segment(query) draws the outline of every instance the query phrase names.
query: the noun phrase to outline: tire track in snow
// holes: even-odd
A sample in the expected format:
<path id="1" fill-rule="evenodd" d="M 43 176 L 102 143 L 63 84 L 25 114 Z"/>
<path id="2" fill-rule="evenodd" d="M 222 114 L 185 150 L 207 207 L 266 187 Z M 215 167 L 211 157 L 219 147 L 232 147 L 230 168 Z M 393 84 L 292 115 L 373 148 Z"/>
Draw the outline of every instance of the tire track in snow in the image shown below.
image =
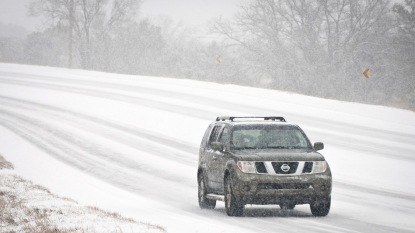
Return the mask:
<path id="1" fill-rule="evenodd" d="M 164 183 L 163 180 L 176 183 L 181 185 L 183 189 L 192 188 L 195 181 L 186 179 L 186 177 L 181 177 L 176 174 L 168 173 L 164 170 L 160 170 L 160 167 L 137 163 L 135 160 L 129 160 L 108 148 L 101 146 L 75 135 L 70 134 L 57 128 L 34 119 L 2 109 L 0 109 L 0 124 L 24 138 L 39 148 L 51 155 L 55 158 L 80 170 L 88 173 L 100 179 L 122 188 L 136 193 L 143 194 L 151 198 L 157 197 L 156 200 L 168 200 L 175 191 L 170 189 L 169 192 L 160 192 L 160 187 L 158 184 Z"/>
<path id="2" fill-rule="evenodd" d="M 238 103 L 230 102 L 225 99 L 218 101 L 217 99 L 174 91 L 180 88 L 172 88 L 172 91 L 158 89 L 147 87 L 134 86 L 123 84 L 85 80 L 73 79 L 58 77 L 50 77 L 35 75 L 30 75 L 18 74 L 7 72 L 0 72 L 0 77 L 10 80 L 7 76 L 11 76 L 31 81 L 33 83 L 41 83 L 39 82 L 34 82 L 33 76 L 38 80 L 42 80 L 60 85 L 63 83 L 95 87 L 99 87 L 115 89 L 119 90 L 159 96 L 167 96 L 192 102 L 202 105 L 209 105 L 213 104 L 225 109 L 232 107 L 232 110 L 246 112 L 247 109 L 251 109 L 255 112 L 265 112 L 269 114 L 269 110 L 255 106 Z M 294 118 L 296 122 L 304 122 L 301 124 L 314 125 L 319 125 L 323 128 L 330 129 L 341 132 L 346 132 L 350 129 L 360 135 L 367 135 L 371 137 L 383 138 L 385 140 L 389 140 L 398 138 L 402 143 L 415 144 L 415 139 L 414 135 L 383 130 L 362 126 L 358 126 L 351 124 L 326 119 L 323 121 L 319 118 L 290 113 L 279 110 L 278 111 L 284 115 L 288 115 Z M 216 117 L 209 119 L 215 119 Z"/>
<path id="3" fill-rule="evenodd" d="M 178 113 L 183 115 L 196 117 L 197 118 L 211 121 L 212 119 L 216 119 L 216 113 L 212 111 L 208 111 L 204 109 L 200 109 L 195 112 L 195 109 L 187 107 L 169 103 L 169 104 L 155 100 L 138 97 L 124 94 L 114 93 L 106 91 L 90 89 L 86 88 L 74 87 L 63 86 L 50 84 L 43 84 L 20 81 L 8 80 L 0 79 L 0 83 L 3 83 L 17 85 L 31 87 L 35 87 L 43 89 L 55 90 L 72 93 L 80 94 L 119 101 L 133 104 L 146 107 L 165 111 Z"/>
<path id="4" fill-rule="evenodd" d="M 6 97 L 0 95 L 0 100 L 3 105 L 8 105 L 14 107 L 18 107 L 18 104 L 21 104 L 20 108 L 29 107 L 34 108 L 33 111 L 40 111 L 44 112 L 48 111 L 52 111 L 52 114 L 61 116 L 61 120 L 65 118 L 62 116 L 71 117 L 71 119 L 64 119 L 69 123 L 78 120 L 83 120 L 87 122 L 85 125 L 90 124 L 98 124 L 102 127 L 123 132 L 128 135 L 137 137 L 152 142 L 151 147 L 146 143 L 137 140 L 133 146 L 130 142 L 128 145 L 133 147 L 140 148 L 144 151 L 157 156 L 168 157 L 165 155 L 172 155 L 172 154 L 166 154 L 165 149 L 156 151 L 155 144 L 167 146 L 193 155 L 192 157 L 181 156 L 175 152 L 172 157 L 173 158 L 178 159 L 186 163 L 193 165 L 197 164 L 197 155 L 199 149 L 195 146 L 190 145 L 177 139 L 169 138 L 154 134 L 146 130 L 132 126 L 123 125 L 95 117 L 90 116 L 86 114 L 68 110 L 48 105 L 40 104 L 29 101 Z M 116 140 L 121 143 L 126 142 L 122 140 L 117 140 L 117 138 L 111 137 L 111 139 Z"/>
<path id="5" fill-rule="evenodd" d="M 37 83 L 4 79 L 0 78 L 0 82 L 11 84 L 55 90 L 92 96 L 125 102 L 147 107 L 198 118 L 211 121 L 217 117 L 218 113 L 205 109 L 197 109 L 160 101 L 154 100 L 128 95 L 99 90 L 95 90 L 84 88 L 63 86 L 52 84 Z M 340 135 L 334 135 L 323 132 L 319 132 L 312 130 L 306 130 L 314 134 L 322 135 L 326 142 L 335 146 L 351 150 L 364 151 L 388 158 L 392 155 L 396 158 L 407 161 L 415 162 L 415 151 L 407 148 L 401 148 L 397 149 L 382 143 L 377 143 L 372 141 L 358 140 L 351 140 L 351 138 Z M 385 131 L 373 129 L 373 132 L 368 130 L 364 130 L 367 134 L 364 136 L 381 138 L 385 140 L 389 138 L 397 137 L 400 142 L 415 146 L 415 136 L 395 132 L 389 133 Z M 319 120 L 314 120 L 308 117 L 294 116 L 300 118 L 296 119 L 293 117 L 293 122 L 302 122 L 306 121 L 310 125 L 324 129 L 337 130 L 336 128 L 340 127 L 347 132 L 352 129 L 340 124 L 327 124 L 327 122 Z M 222 108 L 229 109 L 245 112 L 251 110 L 256 113 L 247 115 L 270 115 L 268 110 L 251 106 L 244 107 L 238 104 L 230 103 Z M 209 100 L 207 104 L 220 105 L 220 102 Z M 359 127 L 353 126 L 353 130 L 359 130 L 356 134 L 366 127 Z M 191 99 L 198 99 L 198 96 Z M 199 98 L 205 99 L 203 96 Z"/>

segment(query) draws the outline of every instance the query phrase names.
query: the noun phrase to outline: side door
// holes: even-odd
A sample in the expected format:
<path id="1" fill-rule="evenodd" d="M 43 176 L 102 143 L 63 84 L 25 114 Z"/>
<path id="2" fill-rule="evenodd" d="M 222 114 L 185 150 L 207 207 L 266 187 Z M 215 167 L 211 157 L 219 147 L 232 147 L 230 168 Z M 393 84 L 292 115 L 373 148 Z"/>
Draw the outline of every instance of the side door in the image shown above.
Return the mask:
<path id="1" fill-rule="evenodd" d="M 198 166 L 203 169 L 204 177 L 206 178 L 206 174 L 205 176 L 207 165 L 206 150 L 207 144 L 208 146 L 209 137 L 213 127 L 214 127 L 214 124 L 210 124 L 206 130 L 204 134 L 200 145 L 199 152 Z M 206 179 L 205 181 L 206 184 Z"/>
<path id="2" fill-rule="evenodd" d="M 218 138 L 218 142 L 222 143 L 224 146 L 224 151 L 217 151 L 216 154 L 217 155 L 216 166 L 217 167 L 216 172 L 217 172 L 215 176 L 216 178 L 216 182 L 218 185 L 218 190 L 223 193 L 224 183 L 224 176 L 226 168 L 227 163 L 230 158 L 229 147 L 229 135 L 230 129 L 225 125 L 222 129 L 220 134 Z"/>
<path id="3" fill-rule="evenodd" d="M 205 150 L 206 167 L 207 183 L 210 189 L 212 189 L 217 190 L 218 186 L 216 177 L 215 177 L 217 173 L 217 160 L 218 156 L 215 151 L 211 148 L 211 143 L 217 141 L 218 137 L 222 127 L 221 123 L 220 125 L 215 125 L 212 130 L 209 137 L 208 143 Z"/>

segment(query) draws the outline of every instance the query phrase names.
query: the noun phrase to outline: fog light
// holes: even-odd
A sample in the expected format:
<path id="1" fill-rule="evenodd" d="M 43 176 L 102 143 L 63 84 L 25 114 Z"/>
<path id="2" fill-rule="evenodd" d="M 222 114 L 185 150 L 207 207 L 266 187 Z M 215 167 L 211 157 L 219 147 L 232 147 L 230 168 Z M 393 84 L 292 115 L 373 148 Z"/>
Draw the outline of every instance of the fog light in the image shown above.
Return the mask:
<path id="1" fill-rule="evenodd" d="M 249 191 L 250 190 L 250 186 L 247 185 L 243 187 L 244 191 Z"/>
<path id="2" fill-rule="evenodd" d="M 324 185 L 322 185 L 320 189 L 322 190 L 320 191 L 325 191 L 326 190 L 326 186 Z"/>

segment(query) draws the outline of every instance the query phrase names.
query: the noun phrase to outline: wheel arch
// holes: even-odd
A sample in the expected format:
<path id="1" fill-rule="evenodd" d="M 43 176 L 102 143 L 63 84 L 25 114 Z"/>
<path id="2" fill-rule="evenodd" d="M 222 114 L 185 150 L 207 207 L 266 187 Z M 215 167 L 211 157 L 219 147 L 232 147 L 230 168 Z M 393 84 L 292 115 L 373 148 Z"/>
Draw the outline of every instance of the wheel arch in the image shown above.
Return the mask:
<path id="1" fill-rule="evenodd" d="M 206 173 L 202 167 L 199 167 L 197 173 L 197 179 L 199 183 L 200 175 L 203 175 L 203 177 L 205 180 L 206 183 L 206 176 L 205 175 Z"/>
<path id="2" fill-rule="evenodd" d="M 226 169 L 224 173 L 223 179 L 224 181 L 224 184 L 226 179 L 229 175 L 230 177 L 230 173 L 229 169 Z"/>
<path id="3" fill-rule="evenodd" d="M 236 165 L 235 161 L 232 160 L 227 162 L 225 170 L 223 176 L 223 184 L 225 184 L 225 179 L 229 176 L 233 176 L 231 175 L 235 172 L 234 170 L 236 166 Z"/>

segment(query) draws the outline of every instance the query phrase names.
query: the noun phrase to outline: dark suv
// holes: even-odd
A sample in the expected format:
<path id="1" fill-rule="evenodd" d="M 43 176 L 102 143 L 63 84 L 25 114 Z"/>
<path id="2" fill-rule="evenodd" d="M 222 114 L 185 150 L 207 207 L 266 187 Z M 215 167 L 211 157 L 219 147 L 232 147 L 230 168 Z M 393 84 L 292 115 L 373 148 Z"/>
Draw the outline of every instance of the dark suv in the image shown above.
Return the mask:
<path id="1" fill-rule="evenodd" d="M 279 204 L 283 210 L 291 209 L 300 204 L 310 204 L 311 213 L 316 216 L 325 216 L 329 213 L 331 201 L 332 177 L 329 165 L 318 151 L 324 149 L 324 143 L 316 142 L 313 146 L 303 131 L 297 125 L 287 123 L 283 117 L 218 117 L 215 122 L 211 123 L 205 133 L 200 148 L 197 178 L 198 182 L 198 197 L 200 209 L 214 209 L 217 200 L 225 202 L 226 213 L 230 216 L 242 216 L 244 205 L 249 204 Z"/>

